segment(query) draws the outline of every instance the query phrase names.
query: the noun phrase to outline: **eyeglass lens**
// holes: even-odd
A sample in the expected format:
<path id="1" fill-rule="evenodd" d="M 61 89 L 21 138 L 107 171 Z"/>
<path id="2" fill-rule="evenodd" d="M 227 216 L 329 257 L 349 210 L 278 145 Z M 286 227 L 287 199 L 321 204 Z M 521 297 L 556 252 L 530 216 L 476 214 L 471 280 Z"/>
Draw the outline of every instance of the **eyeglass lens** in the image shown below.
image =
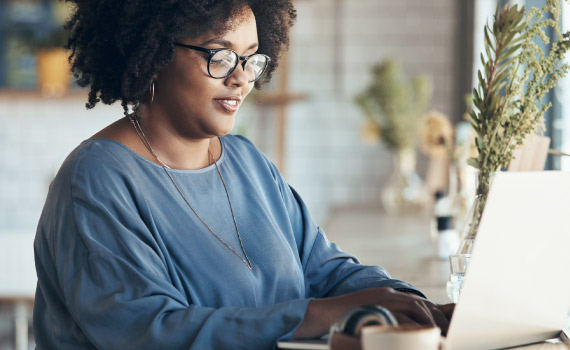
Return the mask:
<path id="1" fill-rule="evenodd" d="M 209 70 L 211 75 L 216 78 L 221 78 L 227 76 L 234 68 L 239 63 L 237 54 L 230 50 L 222 50 L 215 53 L 212 57 L 209 64 Z M 258 79 L 262 73 L 267 63 L 266 57 L 260 54 L 256 54 L 248 58 L 245 65 L 245 71 L 248 81 L 253 81 Z"/>

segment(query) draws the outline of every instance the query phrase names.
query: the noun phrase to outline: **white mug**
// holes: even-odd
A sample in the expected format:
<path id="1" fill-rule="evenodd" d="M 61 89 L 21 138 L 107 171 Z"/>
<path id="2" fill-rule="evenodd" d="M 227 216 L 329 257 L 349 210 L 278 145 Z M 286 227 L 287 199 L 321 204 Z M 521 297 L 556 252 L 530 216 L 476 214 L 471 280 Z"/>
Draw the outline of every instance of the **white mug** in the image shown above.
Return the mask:
<path id="1" fill-rule="evenodd" d="M 403 325 L 395 327 L 391 326 L 379 325 L 381 326 L 367 326 L 362 329 L 361 340 L 362 350 L 384 350 L 388 349 L 393 350 L 439 350 L 441 329 L 435 326 L 415 325 Z"/>

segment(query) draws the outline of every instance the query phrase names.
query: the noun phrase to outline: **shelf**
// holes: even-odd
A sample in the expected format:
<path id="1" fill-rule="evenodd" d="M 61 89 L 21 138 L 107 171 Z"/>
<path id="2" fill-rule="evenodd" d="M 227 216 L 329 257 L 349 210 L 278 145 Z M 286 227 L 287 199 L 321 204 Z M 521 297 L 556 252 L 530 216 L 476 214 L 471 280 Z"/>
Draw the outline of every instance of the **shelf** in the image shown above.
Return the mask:
<path id="1" fill-rule="evenodd" d="M 309 99 L 308 94 L 304 93 L 260 93 L 255 95 L 255 102 L 262 105 L 283 106 L 293 102 L 305 101 Z"/>

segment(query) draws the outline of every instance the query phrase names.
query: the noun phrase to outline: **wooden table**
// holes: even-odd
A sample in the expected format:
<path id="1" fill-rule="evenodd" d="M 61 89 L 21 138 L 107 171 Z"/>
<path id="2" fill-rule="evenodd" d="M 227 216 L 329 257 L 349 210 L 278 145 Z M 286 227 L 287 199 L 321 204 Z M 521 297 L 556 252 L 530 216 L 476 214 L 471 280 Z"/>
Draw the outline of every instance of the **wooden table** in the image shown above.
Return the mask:
<path id="1" fill-rule="evenodd" d="M 380 265 L 390 272 L 393 278 L 406 281 L 416 286 L 431 300 L 437 303 L 450 303 L 446 294 L 445 287 L 449 273 L 449 261 L 436 258 L 429 232 L 430 216 L 425 213 L 412 213 L 389 216 L 379 207 L 365 206 L 340 208 L 333 210 L 328 221 L 323 227 L 329 239 L 337 244 L 345 251 L 355 254 L 363 264 L 372 265 Z M 552 349 L 570 349 L 570 345 L 562 343 L 547 342 L 516 348 L 525 350 Z M 564 329 L 570 335 L 570 325 L 568 321 Z M 566 337 L 566 343 L 570 344 Z"/>

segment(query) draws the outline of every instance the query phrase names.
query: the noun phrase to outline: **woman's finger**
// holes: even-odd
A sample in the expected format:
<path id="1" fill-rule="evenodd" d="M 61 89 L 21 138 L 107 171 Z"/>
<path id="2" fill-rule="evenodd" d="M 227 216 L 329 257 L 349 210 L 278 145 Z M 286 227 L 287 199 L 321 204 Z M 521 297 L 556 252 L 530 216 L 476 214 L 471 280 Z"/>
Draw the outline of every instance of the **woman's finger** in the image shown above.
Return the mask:
<path id="1" fill-rule="evenodd" d="M 455 307 L 456 304 L 452 303 L 449 304 L 439 305 L 436 306 L 444 313 L 448 320 L 451 320 Z"/>
<path id="2" fill-rule="evenodd" d="M 409 318 L 420 324 L 435 325 L 436 323 L 432 315 L 430 310 L 424 301 L 420 301 L 408 300 L 405 300 L 394 303 L 387 307 L 389 309 L 393 312 L 397 312 L 405 315 Z"/>
<path id="3" fill-rule="evenodd" d="M 442 335 L 446 336 L 449 326 L 449 320 L 443 312 L 439 309 L 437 305 L 434 305 L 431 309 L 432 315 L 434 319 L 436 324 L 441 330 Z"/>
<path id="4" fill-rule="evenodd" d="M 404 314 L 398 312 L 394 312 L 393 314 L 396 319 L 398 323 L 398 325 L 404 325 L 402 324 L 411 325 L 417 325 L 418 323 Z"/>
<path id="5" fill-rule="evenodd" d="M 419 322 L 420 324 L 435 325 L 436 323 L 431 311 L 426 302 L 420 301 L 409 305 L 412 307 L 409 311 L 409 316 Z"/>
<path id="6" fill-rule="evenodd" d="M 408 293 L 392 291 L 388 293 L 389 298 L 385 299 L 386 304 L 382 303 L 384 307 L 388 308 L 391 312 L 398 312 L 405 315 L 409 318 L 420 324 L 435 325 L 436 323 L 429 308 L 436 305 L 414 294 Z"/>

